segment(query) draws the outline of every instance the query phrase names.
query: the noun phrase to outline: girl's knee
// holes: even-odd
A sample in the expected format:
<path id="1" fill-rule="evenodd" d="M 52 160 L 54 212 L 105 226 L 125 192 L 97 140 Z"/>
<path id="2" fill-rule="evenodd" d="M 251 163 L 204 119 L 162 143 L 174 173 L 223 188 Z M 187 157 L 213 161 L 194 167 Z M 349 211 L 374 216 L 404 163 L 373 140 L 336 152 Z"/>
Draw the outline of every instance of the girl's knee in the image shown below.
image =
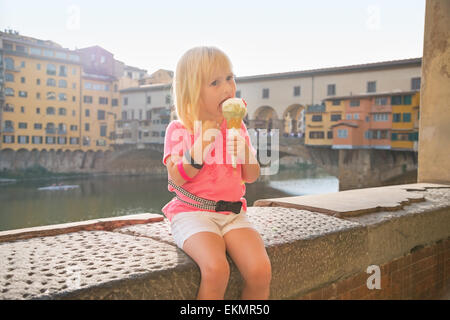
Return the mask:
<path id="1" fill-rule="evenodd" d="M 208 280 L 228 280 L 230 273 L 230 267 L 227 260 L 225 259 L 215 259 L 217 260 L 209 261 L 202 266 L 200 266 L 201 274 L 203 279 Z"/>
<path id="2" fill-rule="evenodd" d="M 272 273 L 270 261 L 269 259 L 265 259 L 261 261 L 259 261 L 259 262 L 252 265 L 252 266 L 248 272 L 247 276 L 245 280 L 250 283 L 255 284 L 266 285 L 270 284 Z"/>

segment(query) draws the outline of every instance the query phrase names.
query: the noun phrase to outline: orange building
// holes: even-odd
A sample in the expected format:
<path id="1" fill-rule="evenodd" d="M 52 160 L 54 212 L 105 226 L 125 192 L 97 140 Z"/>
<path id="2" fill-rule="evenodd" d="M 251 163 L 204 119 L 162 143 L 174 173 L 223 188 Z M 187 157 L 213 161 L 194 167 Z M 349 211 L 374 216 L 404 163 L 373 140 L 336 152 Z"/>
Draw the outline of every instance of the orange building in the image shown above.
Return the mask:
<path id="1" fill-rule="evenodd" d="M 339 97 L 332 98 L 337 99 L 344 103 L 345 109 L 343 117 L 337 124 L 332 125 L 333 131 L 333 139 L 332 148 L 337 149 L 369 148 L 380 149 L 392 149 L 413 150 L 413 143 L 397 145 L 398 132 L 404 131 L 412 141 L 417 135 L 417 128 L 414 130 L 414 124 L 417 123 L 419 108 L 418 103 L 419 99 L 419 95 L 418 91 L 410 91 L 406 92 L 384 93 L 359 95 Z M 406 124 L 400 123 L 402 118 L 402 113 L 405 113 Z"/>

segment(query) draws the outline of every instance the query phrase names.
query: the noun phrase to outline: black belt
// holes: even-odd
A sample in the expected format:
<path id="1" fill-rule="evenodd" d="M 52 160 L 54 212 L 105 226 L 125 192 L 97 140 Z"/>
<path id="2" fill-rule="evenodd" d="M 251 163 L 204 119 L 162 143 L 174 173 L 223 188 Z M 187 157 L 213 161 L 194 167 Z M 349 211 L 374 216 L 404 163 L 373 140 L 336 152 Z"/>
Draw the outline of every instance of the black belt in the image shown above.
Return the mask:
<path id="1" fill-rule="evenodd" d="M 191 203 L 181 199 L 177 194 L 176 198 L 182 202 L 200 209 L 202 209 L 219 212 L 222 211 L 230 211 L 237 214 L 241 212 L 242 205 L 242 201 L 223 201 L 225 200 L 214 201 L 199 197 L 193 194 L 181 187 L 176 185 L 173 181 L 169 179 L 167 183 L 177 190 L 185 196 L 199 203 Z"/>

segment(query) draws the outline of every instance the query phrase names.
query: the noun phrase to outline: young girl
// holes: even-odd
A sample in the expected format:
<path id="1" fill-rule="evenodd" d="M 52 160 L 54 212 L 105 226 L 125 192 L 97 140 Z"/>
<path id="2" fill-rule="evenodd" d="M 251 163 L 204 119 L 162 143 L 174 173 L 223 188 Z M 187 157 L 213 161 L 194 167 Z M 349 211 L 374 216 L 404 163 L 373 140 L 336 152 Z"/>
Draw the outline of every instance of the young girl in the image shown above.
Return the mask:
<path id="1" fill-rule="evenodd" d="M 186 52 L 179 61 L 176 70 L 174 82 L 174 89 L 178 120 L 170 122 L 166 130 L 163 162 L 168 171 L 169 191 L 176 193 L 176 197 L 161 209 L 171 223 L 171 231 L 178 246 L 198 264 L 201 274 L 201 281 L 197 299 L 223 299 L 229 278 L 230 271 L 226 256 L 227 251 L 238 268 L 244 280 L 242 299 L 268 299 L 271 276 L 271 266 L 261 236 L 253 227 L 246 215 L 245 184 L 254 182 L 260 174 L 260 167 L 255 157 L 256 151 L 252 146 L 244 123 L 241 124 L 241 134 L 237 136 L 227 135 L 227 127 L 221 108 L 224 101 L 235 96 L 236 86 L 231 64 L 227 56 L 215 47 L 197 47 Z M 236 169 L 232 167 L 231 155 L 238 158 Z"/>

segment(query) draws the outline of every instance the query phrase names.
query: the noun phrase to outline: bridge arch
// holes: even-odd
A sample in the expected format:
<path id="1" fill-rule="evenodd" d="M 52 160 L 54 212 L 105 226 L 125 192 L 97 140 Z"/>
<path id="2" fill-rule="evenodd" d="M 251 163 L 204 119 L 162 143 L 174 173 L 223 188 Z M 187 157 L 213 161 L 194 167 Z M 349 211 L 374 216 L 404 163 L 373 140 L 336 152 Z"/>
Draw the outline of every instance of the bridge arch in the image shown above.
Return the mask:
<path id="1" fill-rule="evenodd" d="M 298 104 L 292 104 L 287 107 L 283 113 L 283 126 L 282 131 L 284 135 L 292 135 L 290 134 L 296 135 L 300 134 L 300 136 L 303 136 L 305 131 L 305 112 L 306 106 Z"/>
<path id="2" fill-rule="evenodd" d="M 269 106 L 259 106 L 253 114 L 252 120 L 250 120 L 250 128 L 266 129 L 269 131 L 272 129 L 280 129 L 281 121 L 276 111 L 273 107 Z"/>

